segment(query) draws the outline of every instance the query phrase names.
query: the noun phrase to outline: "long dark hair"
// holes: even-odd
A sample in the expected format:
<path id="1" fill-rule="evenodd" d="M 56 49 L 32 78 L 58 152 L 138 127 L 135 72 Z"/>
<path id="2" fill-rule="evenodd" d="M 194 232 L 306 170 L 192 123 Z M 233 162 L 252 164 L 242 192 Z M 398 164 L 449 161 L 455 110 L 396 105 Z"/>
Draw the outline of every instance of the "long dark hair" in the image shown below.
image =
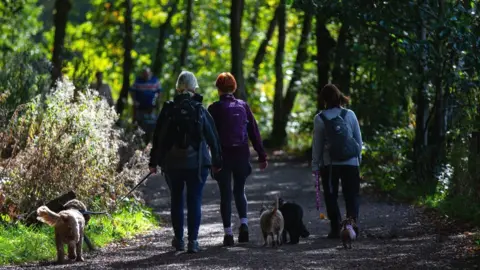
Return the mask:
<path id="1" fill-rule="evenodd" d="M 321 91 L 320 95 L 320 99 L 326 108 L 327 109 L 348 105 L 350 101 L 350 98 L 346 96 L 333 84 L 326 84 Z"/>

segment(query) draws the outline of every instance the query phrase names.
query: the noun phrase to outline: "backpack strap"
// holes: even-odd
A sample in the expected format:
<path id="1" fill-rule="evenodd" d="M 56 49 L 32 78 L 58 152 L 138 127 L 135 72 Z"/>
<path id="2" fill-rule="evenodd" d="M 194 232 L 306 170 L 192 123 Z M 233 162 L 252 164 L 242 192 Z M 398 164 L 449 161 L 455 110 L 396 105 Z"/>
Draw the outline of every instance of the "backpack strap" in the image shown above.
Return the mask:
<path id="1" fill-rule="evenodd" d="M 341 111 L 340 116 L 341 116 L 344 121 L 345 119 L 345 118 L 348 112 L 349 111 L 345 109 L 341 109 Z"/>
<path id="2" fill-rule="evenodd" d="M 322 113 L 324 112 L 321 112 L 318 114 L 320 118 L 321 118 L 324 123 L 326 123 L 328 120 L 324 114 Z"/>

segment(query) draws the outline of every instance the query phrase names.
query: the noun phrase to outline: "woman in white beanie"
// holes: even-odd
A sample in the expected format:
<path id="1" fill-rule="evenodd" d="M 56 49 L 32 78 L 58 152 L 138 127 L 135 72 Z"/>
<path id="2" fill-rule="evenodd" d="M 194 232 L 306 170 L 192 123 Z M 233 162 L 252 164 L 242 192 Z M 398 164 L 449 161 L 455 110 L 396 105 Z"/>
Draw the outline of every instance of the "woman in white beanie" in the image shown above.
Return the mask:
<path id="1" fill-rule="evenodd" d="M 201 205 L 203 188 L 210 169 L 215 173 L 219 171 L 222 166 L 221 149 L 214 122 L 211 116 L 201 103 L 203 97 L 196 93 L 198 86 L 197 80 L 193 73 L 184 70 L 178 77 L 176 85 L 176 94 L 173 101 L 167 101 L 163 107 L 157 122 L 153 140 L 149 166 L 151 172 L 156 173 L 158 165 L 160 166 L 167 179 L 171 193 L 171 214 L 172 224 L 175 236 L 172 242 L 177 251 L 184 251 L 183 229 L 184 221 L 184 201 L 183 190 L 186 185 L 187 193 L 188 252 L 195 253 L 199 251 L 197 238 L 201 219 Z M 212 156 L 210 156 L 207 146 L 208 144 Z"/>

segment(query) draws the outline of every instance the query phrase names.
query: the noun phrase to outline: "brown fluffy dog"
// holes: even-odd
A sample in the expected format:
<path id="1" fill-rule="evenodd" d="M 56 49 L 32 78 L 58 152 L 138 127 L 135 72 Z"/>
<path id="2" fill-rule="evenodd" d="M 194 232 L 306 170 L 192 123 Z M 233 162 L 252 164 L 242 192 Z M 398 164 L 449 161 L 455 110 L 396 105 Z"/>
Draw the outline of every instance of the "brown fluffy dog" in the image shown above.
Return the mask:
<path id="1" fill-rule="evenodd" d="M 85 205 L 81 202 L 77 200 L 71 200 L 63 206 L 68 210 L 64 210 L 57 213 L 53 212 L 46 206 L 42 206 L 37 209 L 38 220 L 47 224 L 55 228 L 55 238 L 57 253 L 57 263 L 64 263 L 64 244 L 68 244 L 68 258 L 78 261 L 84 261 L 82 254 L 82 248 L 85 223 L 85 217 L 78 211 L 86 209 Z"/>
<path id="2" fill-rule="evenodd" d="M 268 242 L 268 236 L 271 236 L 272 240 L 272 247 L 282 244 L 281 236 L 284 229 L 284 219 L 282 214 L 280 210 L 278 210 L 279 206 L 278 200 L 278 196 L 277 196 L 274 209 L 262 209 L 260 220 L 260 226 L 263 234 L 264 240 L 264 245 L 262 246 L 267 246 Z M 275 234 L 276 236 L 276 242 L 275 239 Z"/>

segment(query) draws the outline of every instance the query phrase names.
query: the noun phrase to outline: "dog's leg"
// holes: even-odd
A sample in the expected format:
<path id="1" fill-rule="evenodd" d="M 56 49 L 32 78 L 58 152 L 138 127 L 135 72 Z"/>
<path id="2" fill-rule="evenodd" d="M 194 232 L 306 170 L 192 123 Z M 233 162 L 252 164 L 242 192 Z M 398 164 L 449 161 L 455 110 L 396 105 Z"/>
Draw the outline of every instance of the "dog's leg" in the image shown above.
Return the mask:
<path id="1" fill-rule="evenodd" d="M 349 243 L 349 249 L 352 249 L 352 241 L 350 238 Z"/>
<path id="2" fill-rule="evenodd" d="M 301 224 L 300 229 L 301 227 L 301 232 L 300 236 L 303 238 L 305 238 L 309 237 L 310 234 L 308 230 L 303 222 L 304 221 L 299 221 L 301 222 L 300 226 Z"/>
<path id="3" fill-rule="evenodd" d="M 283 243 L 287 243 L 287 230 L 284 229 L 282 233 L 282 241 Z"/>
<path id="4" fill-rule="evenodd" d="M 70 242 L 69 244 L 68 242 L 68 258 L 72 260 L 74 260 L 76 257 L 76 252 L 75 248 L 76 250 L 75 244 L 74 242 Z"/>
<path id="5" fill-rule="evenodd" d="M 61 264 L 62 263 L 64 262 L 64 248 L 63 243 L 61 237 L 57 231 L 55 231 L 55 239 L 57 254 L 57 262 Z"/>
<path id="6" fill-rule="evenodd" d="M 288 243 L 293 244 L 298 244 L 299 242 L 299 240 L 300 236 L 298 231 L 297 229 L 299 228 L 297 228 L 291 232 L 290 235 L 290 242 Z"/>
<path id="7" fill-rule="evenodd" d="M 262 231 L 264 239 L 264 243 L 263 247 L 266 247 L 268 244 L 268 240 L 267 242 L 268 238 L 268 234 L 264 231 Z"/>
<path id="8" fill-rule="evenodd" d="M 273 232 L 270 233 L 270 235 L 272 240 L 271 244 L 272 242 L 271 246 L 274 247 L 276 246 L 275 236 Z"/>
<path id="9" fill-rule="evenodd" d="M 282 236 L 283 232 L 282 233 L 278 232 L 276 233 L 277 237 L 277 242 L 278 246 L 280 246 L 284 243 L 283 242 Z"/>
<path id="10" fill-rule="evenodd" d="M 81 228 L 80 231 L 80 235 L 79 240 L 76 244 L 76 261 L 84 261 L 82 248 L 83 246 L 84 228 Z"/>

